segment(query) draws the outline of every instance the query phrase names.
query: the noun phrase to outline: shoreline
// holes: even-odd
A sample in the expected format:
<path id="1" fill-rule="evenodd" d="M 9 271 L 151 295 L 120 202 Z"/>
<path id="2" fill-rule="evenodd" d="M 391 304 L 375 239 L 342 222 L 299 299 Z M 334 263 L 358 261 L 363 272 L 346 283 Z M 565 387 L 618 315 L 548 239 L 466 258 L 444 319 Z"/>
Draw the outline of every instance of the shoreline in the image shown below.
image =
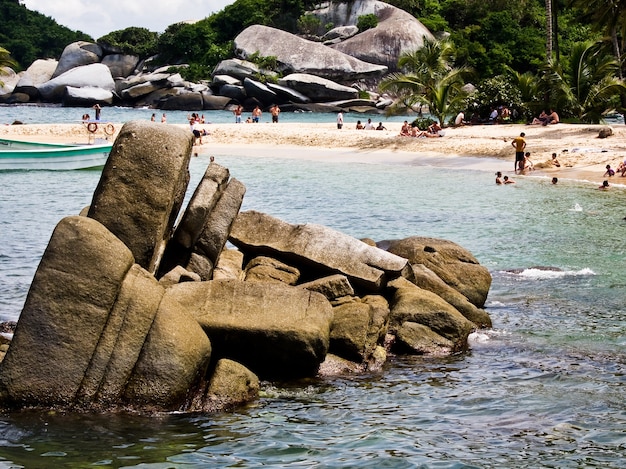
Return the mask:
<path id="1" fill-rule="evenodd" d="M 226 124 L 207 124 L 200 126 L 209 132 L 202 145 L 194 146 L 194 152 L 201 154 L 247 154 L 251 157 L 275 157 L 324 161 L 424 165 L 455 169 L 483 170 L 513 175 L 514 150 L 511 144 L 513 138 L 524 132 L 535 169 L 517 177 L 540 177 L 587 181 L 600 184 L 604 178 L 617 184 L 626 183 L 618 174 L 612 178 L 602 177 L 607 163 L 614 169 L 626 158 L 626 126 L 612 126 L 613 135 L 604 139 L 598 138 L 599 130 L 607 125 L 563 124 L 544 126 L 512 124 L 463 126 L 445 129 L 445 136 L 438 138 L 399 137 L 399 128 L 380 131 L 356 130 L 348 123 L 340 131 L 334 122 L 307 124 L 292 123 Z M 103 123 L 93 135 L 89 133 L 84 124 L 62 124 L 10 125 L 0 126 L 0 138 L 57 143 L 88 143 L 91 138 L 105 138 Z M 557 153 L 561 168 L 539 168 L 550 159 L 553 152 Z M 114 139 L 122 127 L 122 123 L 113 123 L 115 130 Z M 167 124 L 187 128 L 186 124 Z"/>

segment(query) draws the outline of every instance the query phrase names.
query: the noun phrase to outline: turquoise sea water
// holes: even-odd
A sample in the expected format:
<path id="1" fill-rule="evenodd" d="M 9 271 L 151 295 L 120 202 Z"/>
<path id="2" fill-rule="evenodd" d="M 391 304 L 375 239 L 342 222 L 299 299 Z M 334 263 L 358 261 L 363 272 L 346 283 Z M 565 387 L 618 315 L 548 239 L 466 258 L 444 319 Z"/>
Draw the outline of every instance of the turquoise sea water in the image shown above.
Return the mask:
<path id="1" fill-rule="evenodd" d="M 518 178 L 515 186 L 495 186 L 493 173 L 411 165 L 377 164 L 340 163 L 231 155 L 221 152 L 213 155 L 248 187 L 242 210 L 260 210 L 293 223 L 319 222 L 357 237 L 369 237 L 378 240 L 418 235 L 446 238 L 467 247 L 491 272 L 494 280 L 486 306 L 495 327 L 473 335 L 469 352 L 448 358 L 392 357 L 383 373 L 337 379 L 311 380 L 287 385 L 264 383 L 262 398 L 246 407 L 220 415 L 105 416 L 28 413 L 0 415 L 0 467 L 123 467 L 158 468 L 225 467 L 389 468 L 544 467 L 626 467 L 626 236 L 626 191 L 617 186 L 605 192 L 583 182 L 561 180 L 556 187 L 542 178 Z M 17 319 L 39 260 L 56 222 L 88 205 L 99 178 L 99 171 L 60 172 L 0 172 L 0 320 Z M 208 154 L 192 159 L 192 188 L 208 165 Z M 535 266 L 554 267 L 559 271 L 540 270 Z"/>

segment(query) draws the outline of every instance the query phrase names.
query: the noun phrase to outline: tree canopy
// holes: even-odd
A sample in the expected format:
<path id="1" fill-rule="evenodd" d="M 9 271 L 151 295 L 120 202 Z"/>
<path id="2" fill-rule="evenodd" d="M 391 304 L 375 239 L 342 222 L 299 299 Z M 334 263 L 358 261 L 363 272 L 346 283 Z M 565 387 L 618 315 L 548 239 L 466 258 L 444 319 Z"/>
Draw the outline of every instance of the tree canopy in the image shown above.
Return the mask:
<path id="1" fill-rule="evenodd" d="M 0 0 L 0 38 L 0 46 L 9 51 L 12 57 L 17 63 L 17 70 L 28 67 L 34 60 L 42 58 L 58 58 L 67 45 L 80 40 L 93 41 L 91 37 L 79 31 L 73 31 L 68 28 L 59 25 L 51 18 L 36 12 L 29 10 L 17 0 Z"/>

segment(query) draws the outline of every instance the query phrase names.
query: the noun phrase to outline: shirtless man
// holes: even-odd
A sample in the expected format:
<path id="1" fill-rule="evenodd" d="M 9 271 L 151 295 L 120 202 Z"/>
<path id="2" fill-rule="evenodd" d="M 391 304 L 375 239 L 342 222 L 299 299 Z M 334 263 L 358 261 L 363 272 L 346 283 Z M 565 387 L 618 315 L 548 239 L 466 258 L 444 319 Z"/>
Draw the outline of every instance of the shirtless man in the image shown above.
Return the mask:
<path id="1" fill-rule="evenodd" d="M 549 124 L 556 124 L 560 122 L 559 115 L 552 109 L 550 109 L 550 113 L 547 117 L 543 124 L 545 126 Z"/>
<path id="2" fill-rule="evenodd" d="M 512 145 L 515 149 L 515 165 L 514 170 L 517 172 L 518 168 L 521 173 L 524 169 L 524 149 L 526 148 L 525 133 L 521 132 L 519 137 L 513 138 Z"/>
<path id="3" fill-rule="evenodd" d="M 278 119 L 280 112 L 280 108 L 277 106 L 279 105 L 274 105 L 270 108 L 270 112 L 272 116 L 272 123 L 278 123 Z"/>

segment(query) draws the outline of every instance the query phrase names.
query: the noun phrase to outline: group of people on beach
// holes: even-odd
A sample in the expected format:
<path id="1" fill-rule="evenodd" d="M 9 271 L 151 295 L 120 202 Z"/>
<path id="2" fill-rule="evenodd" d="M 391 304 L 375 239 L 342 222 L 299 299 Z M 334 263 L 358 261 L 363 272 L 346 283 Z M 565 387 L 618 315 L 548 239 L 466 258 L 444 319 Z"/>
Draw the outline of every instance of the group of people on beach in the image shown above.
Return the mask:
<path id="1" fill-rule="evenodd" d="M 445 134 L 442 128 L 437 121 L 428 126 L 427 130 L 423 131 L 419 129 L 416 125 L 411 125 L 405 120 L 401 128 L 399 135 L 401 136 L 421 138 L 430 138 L 443 137 Z"/>
<path id="2" fill-rule="evenodd" d="M 161 123 L 167 123 L 167 118 L 166 113 L 163 113 L 161 117 Z M 152 122 L 156 122 L 156 115 L 154 112 L 151 116 L 151 120 Z M 204 115 L 202 115 L 202 119 L 204 119 Z"/>
<path id="3" fill-rule="evenodd" d="M 547 114 L 543 109 L 539 116 L 535 118 L 531 121 L 531 125 L 541 125 L 546 126 L 550 124 L 557 124 L 561 121 L 558 114 L 552 107 Z"/>
<path id="4" fill-rule="evenodd" d="M 202 137 L 208 135 L 208 131 L 200 127 L 200 124 L 205 124 L 204 115 L 200 116 L 200 115 L 194 112 L 188 118 L 190 129 L 194 136 L 194 145 L 203 145 Z"/>
<path id="5" fill-rule="evenodd" d="M 262 115 L 262 109 L 257 105 L 252 111 L 250 116 L 245 120 L 245 123 L 259 123 Z M 279 115 L 281 111 L 278 105 L 274 104 L 270 107 L 269 111 L 272 117 L 272 123 L 278 123 Z M 244 109 L 242 105 L 238 105 L 233 109 L 233 113 L 235 117 L 235 123 L 242 123 L 242 116 Z"/>

